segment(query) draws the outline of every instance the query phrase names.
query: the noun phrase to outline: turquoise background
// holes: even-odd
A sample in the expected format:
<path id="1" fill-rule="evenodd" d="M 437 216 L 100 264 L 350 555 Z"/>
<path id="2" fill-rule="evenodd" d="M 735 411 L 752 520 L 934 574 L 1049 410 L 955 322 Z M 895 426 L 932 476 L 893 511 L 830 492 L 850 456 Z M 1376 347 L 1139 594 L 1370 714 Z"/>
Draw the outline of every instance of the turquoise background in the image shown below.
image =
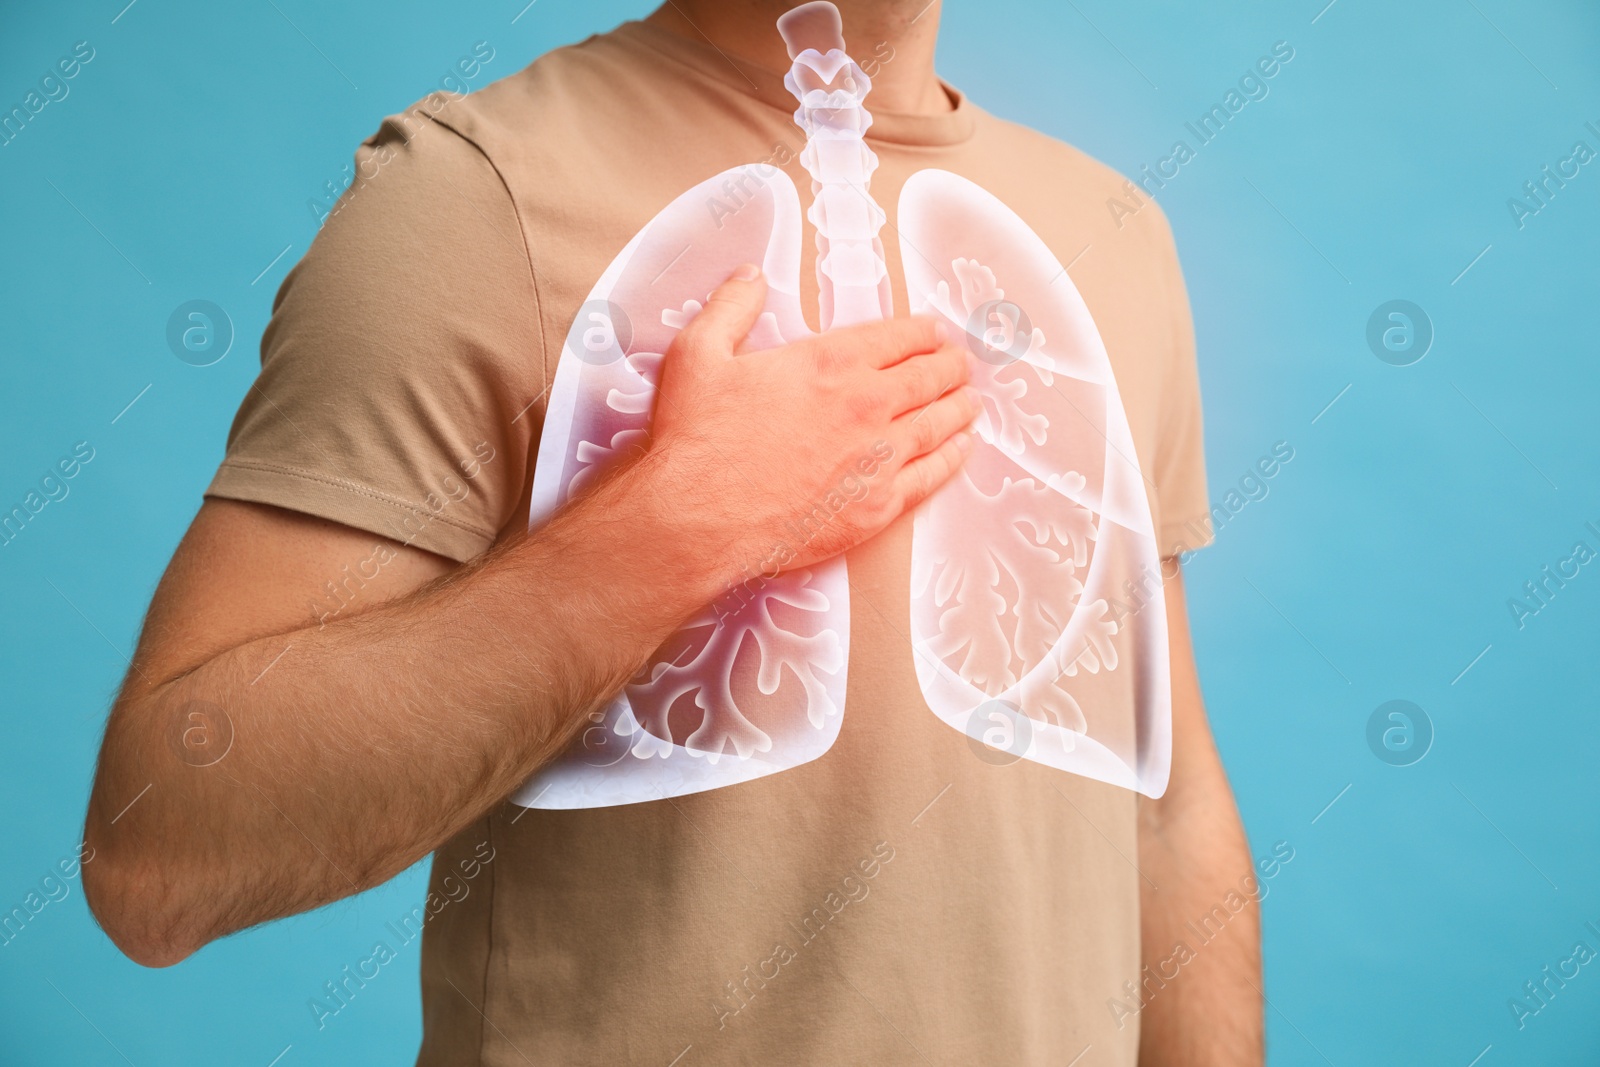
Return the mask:
<path id="1" fill-rule="evenodd" d="M 1600 922 L 1600 776 L 1596 776 L 1600 563 L 1587 566 L 1520 630 L 1506 602 L 1600 525 L 1596 263 L 1600 162 L 1590 164 L 1519 230 L 1506 201 L 1600 125 L 1600 14 L 1592 3 L 1444 0 L 1235 3 L 953 2 L 943 26 L 940 70 L 988 109 L 1070 141 L 1128 174 L 1154 162 L 1278 40 L 1296 56 L 1159 195 L 1179 238 L 1198 326 L 1213 500 L 1219 501 L 1280 441 L 1295 455 L 1188 566 L 1193 623 L 1212 720 L 1258 856 L 1285 840 L 1296 850 L 1264 905 L 1273 1064 L 1592 1064 L 1600 1060 L 1600 966 L 1586 967 L 1519 1031 L 1507 1002 Z M 306 0 L 0 3 L 0 105 L 9 110 L 80 39 L 97 55 L 0 155 L 0 509 L 10 509 L 80 440 L 96 457 L 0 556 L 0 910 L 10 910 L 76 844 L 103 717 L 153 587 L 221 454 L 226 426 L 258 367 L 255 350 L 276 286 L 317 232 L 309 206 L 383 116 L 425 94 L 481 39 L 496 51 L 477 84 L 508 75 L 544 51 L 648 10 L 643 2 L 427 3 L 405 0 L 336 9 Z M 363 896 L 217 943 L 173 970 L 144 971 L 121 957 L 89 919 L 77 882 L 0 951 L 0 1063 L 406 1063 L 419 1039 L 415 944 L 318 1033 L 305 1002 L 425 892 L 421 867 Z M 170 312 L 194 298 L 224 307 L 237 333 L 227 357 L 202 368 L 175 359 L 164 338 Z M 1420 304 L 1436 335 L 1421 362 L 1394 367 L 1368 349 L 1368 316 L 1395 298 Z M 1368 717 L 1388 700 L 1414 701 L 1432 723 L 1432 748 L 1413 766 L 1391 766 L 1368 747 Z"/>

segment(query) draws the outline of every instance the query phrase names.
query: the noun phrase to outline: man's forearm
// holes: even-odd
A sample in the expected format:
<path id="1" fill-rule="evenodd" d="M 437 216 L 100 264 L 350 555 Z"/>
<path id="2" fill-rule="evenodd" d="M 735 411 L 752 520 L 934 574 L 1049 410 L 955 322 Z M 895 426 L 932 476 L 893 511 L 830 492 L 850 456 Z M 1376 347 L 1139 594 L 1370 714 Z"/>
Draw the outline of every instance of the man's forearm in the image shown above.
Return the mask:
<path id="1" fill-rule="evenodd" d="M 1141 821 L 1139 856 L 1143 873 L 1141 906 L 1142 968 L 1130 1009 L 1141 1003 L 1141 1067 L 1248 1067 L 1262 1063 L 1259 884 L 1226 780 L 1192 784 L 1181 793 L 1150 802 Z M 1170 800 L 1175 807 L 1161 811 Z"/>
<path id="2" fill-rule="evenodd" d="M 1168 790 L 1160 799 L 1139 798 L 1142 967 L 1121 1010 L 1141 1013 L 1141 1067 L 1255 1067 L 1263 1062 L 1259 885 L 1238 811 L 1208 723 L 1190 639 L 1184 586 L 1174 560 L 1165 588 L 1170 646 L 1172 722 L 1172 763 Z"/>
<path id="3" fill-rule="evenodd" d="M 88 817 L 87 838 L 97 857 L 85 884 L 97 914 L 121 947 L 141 963 L 173 963 L 213 938 L 264 920 L 298 912 L 377 884 L 418 860 L 482 814 L 567 743 L 593 709 L 617 691 L 668 634 L 717 590 L 717 577 L 696 559 L 663 555 L 686 538 L 666 517 L 645 474 L 629 471 L 562 513 L 543 529 L 413 593 L 347 619 L 253 640 L 193 664 L 154 663 L 142 651 L 111 717 Z M 232 749 L 215 766 L 193 767 L 174 746 L 194 709 L 222 708 L 233 731 Z"/>
<path id="4" fill-rule="evenodd" d="M 399 872 L 470 824 L 564 746 L 676 628 L 789 536 L 792 520 L 845 483 L 865 487 L 848 508 L 785 555 L 792 570 L 834 557 L 875 534 L 949 480 L 971 446 L 965 430 L 978 411 L 966 351 L 930 316 L 861 324 L 763 351 L 758 360 L 736 354 L 763 312 L 768 289 L 755 264 L 735 270 L 672 341 L 660 364 L 647 448 L 534 533 L 432 583 L 443 561 L 426 556 L 383 604 L 324 626 L 296 627 L 294 600 L 328 561 L 340 534 L 291 531 L 259 516 L 230 526 L 208 502 L 159 587 L 125 688 L 108 725 L 85 832 L 97 858 L 84 875 L 88 903 L 120 948 L 142 963 L 174 963 L 216 936 L 355 893 Z M 236 735 L 226 757 L 195 768 L 180 743 L 193 713 L 213 709 Z"/>

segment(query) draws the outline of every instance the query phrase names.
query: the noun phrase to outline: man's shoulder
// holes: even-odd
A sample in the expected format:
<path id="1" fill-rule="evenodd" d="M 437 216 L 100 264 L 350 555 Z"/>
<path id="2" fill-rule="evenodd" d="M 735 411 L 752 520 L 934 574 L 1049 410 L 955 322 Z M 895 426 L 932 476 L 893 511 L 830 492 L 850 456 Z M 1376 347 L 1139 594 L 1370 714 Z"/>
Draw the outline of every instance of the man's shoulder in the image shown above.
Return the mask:
<path id="1" fill-rule="evenodd" d="M 1019 155 L 1045 164 L 1059 177 L 1097 188 L 1113 188 L 1126 179 L 1120 172 L 1073 144 L 1024 124 L 1000 117 L 980 109 L 980 124 L 987 136 Z"/>
<path id="2" fill-rule="evenodd" d="M 1134 237 L 1133 241 L 1117 242 L 1124 251 L 1136 256 L 1173 255 L 1173 238 L 1168 218 L 1151 195 L 1130 177 L 1076 145 L 1035 129 L 979 110 L 979 126 L 985 140 L 984 153 L 995 157 L 1017 161 L 1028 175 L 1034 194 L 1058 203 L 1080 219 L 1086 214 L 1094 231 Z"/>
<path id="3" fill-rule="evenodd" d="M 619 107 L 630 93 L 641 91 L 637 49 L 620 28 L 542 53 L 521 68 L 468 93 L 452 94 L 434 117 L 492 157 L 520 146 L 525 149 L 538 147 L 541 135 L 581 132 L 585 124 L 591 124 L 608 108 Z"/>

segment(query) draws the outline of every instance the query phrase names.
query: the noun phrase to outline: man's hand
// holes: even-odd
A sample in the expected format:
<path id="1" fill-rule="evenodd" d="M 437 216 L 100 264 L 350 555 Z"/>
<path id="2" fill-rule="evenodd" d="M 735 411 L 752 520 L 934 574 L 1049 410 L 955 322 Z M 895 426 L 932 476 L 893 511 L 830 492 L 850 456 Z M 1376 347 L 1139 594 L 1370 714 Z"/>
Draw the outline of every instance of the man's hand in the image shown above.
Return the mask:
<path id="1" fill-rule="evenodd" d="M 465 566 L 340 525 L 278 509 L 224 500 L 206 501 L 161 581 L 105 736 L 84 832 L 97 857 L 83 873 L 87 901 L 109 935 L 134 961 L 172 965 L 220 935 L 356 893 L 390 878 L 468 827 L 559 751 L 676 628 L 727 588 L 740 566 L 786 537 L 783 527 L 877 456 L 868 490 L 791 560 L 792 567 L 845 550 L 878 530 L 953 474 L 964 450 L 957 437 L 975 411 L 960 390 L 966 364 L 924 319 L 858 328 L 759 354 L 733 355 L 760 308 L 765 284 L 739 278 L 722 288 L 667 356 L 652 447 L 526 536 L 512 539 Z M 336 618 L 312 620 L 305 609 L 377 544 L 394 559 Z M 192 759 L 182 740 L 194 726 L 232 737 L 218 759 Z"/>
<path id="2" fill-rule="evenodd" d="M 795 552 L 792 568 L 834 556 L 875 534 L 950 478 L 971 446 L 971 435 L 961 432 L 979 412 L 974 394 L 963 387 L 969 378 L 968 354 L 946 340 L 944 324 L 927 317 L 883 321 L 845 328 L 776 349 L 743 355 L 735 353 L 762 310 L 767 285 L 752 264 L 741 269 L 712 295 L 703 311 L 681 332 L 666 355 L 653 428 L 657 486 L 692 504 L 695 517 L 711 522 L 699 535 L 732 564 L 729 582 L 742 566 L 769 556 L 775 544 L 788 544 Z M 794 544 L 797 521 L 832 493 L 852 501 L 803 544 Z"/>

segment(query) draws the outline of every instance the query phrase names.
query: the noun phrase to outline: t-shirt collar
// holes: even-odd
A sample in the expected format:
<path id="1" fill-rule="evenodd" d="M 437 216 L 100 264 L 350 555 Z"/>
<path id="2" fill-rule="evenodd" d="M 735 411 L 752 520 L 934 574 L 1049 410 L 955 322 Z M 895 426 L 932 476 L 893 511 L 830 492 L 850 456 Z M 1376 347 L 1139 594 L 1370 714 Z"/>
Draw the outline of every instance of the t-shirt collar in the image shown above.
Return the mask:
<path id="1" fill-rule="evenodd" d="M 744 58 L 729 53 L 703 40 L 694 40 L 650 23 L 631 21 L 620 25 L 614 34 L 651 49 L 689 67 L 694 72 L 790 114 L 796 109 L 796 100 L 784 87 L 782 73 L 771 71 Z M 916 114 L 885 111 L 871 107 L 870 96 L 866 105 L 874 120 L 866 135 L 869 142 L 932 147 L 954 145 L 970 139 L 975 129 L 977 108 L 958 90 L 941 80 L 940 84 L 952 100 L 953 110 L 940 114 Z"/>

